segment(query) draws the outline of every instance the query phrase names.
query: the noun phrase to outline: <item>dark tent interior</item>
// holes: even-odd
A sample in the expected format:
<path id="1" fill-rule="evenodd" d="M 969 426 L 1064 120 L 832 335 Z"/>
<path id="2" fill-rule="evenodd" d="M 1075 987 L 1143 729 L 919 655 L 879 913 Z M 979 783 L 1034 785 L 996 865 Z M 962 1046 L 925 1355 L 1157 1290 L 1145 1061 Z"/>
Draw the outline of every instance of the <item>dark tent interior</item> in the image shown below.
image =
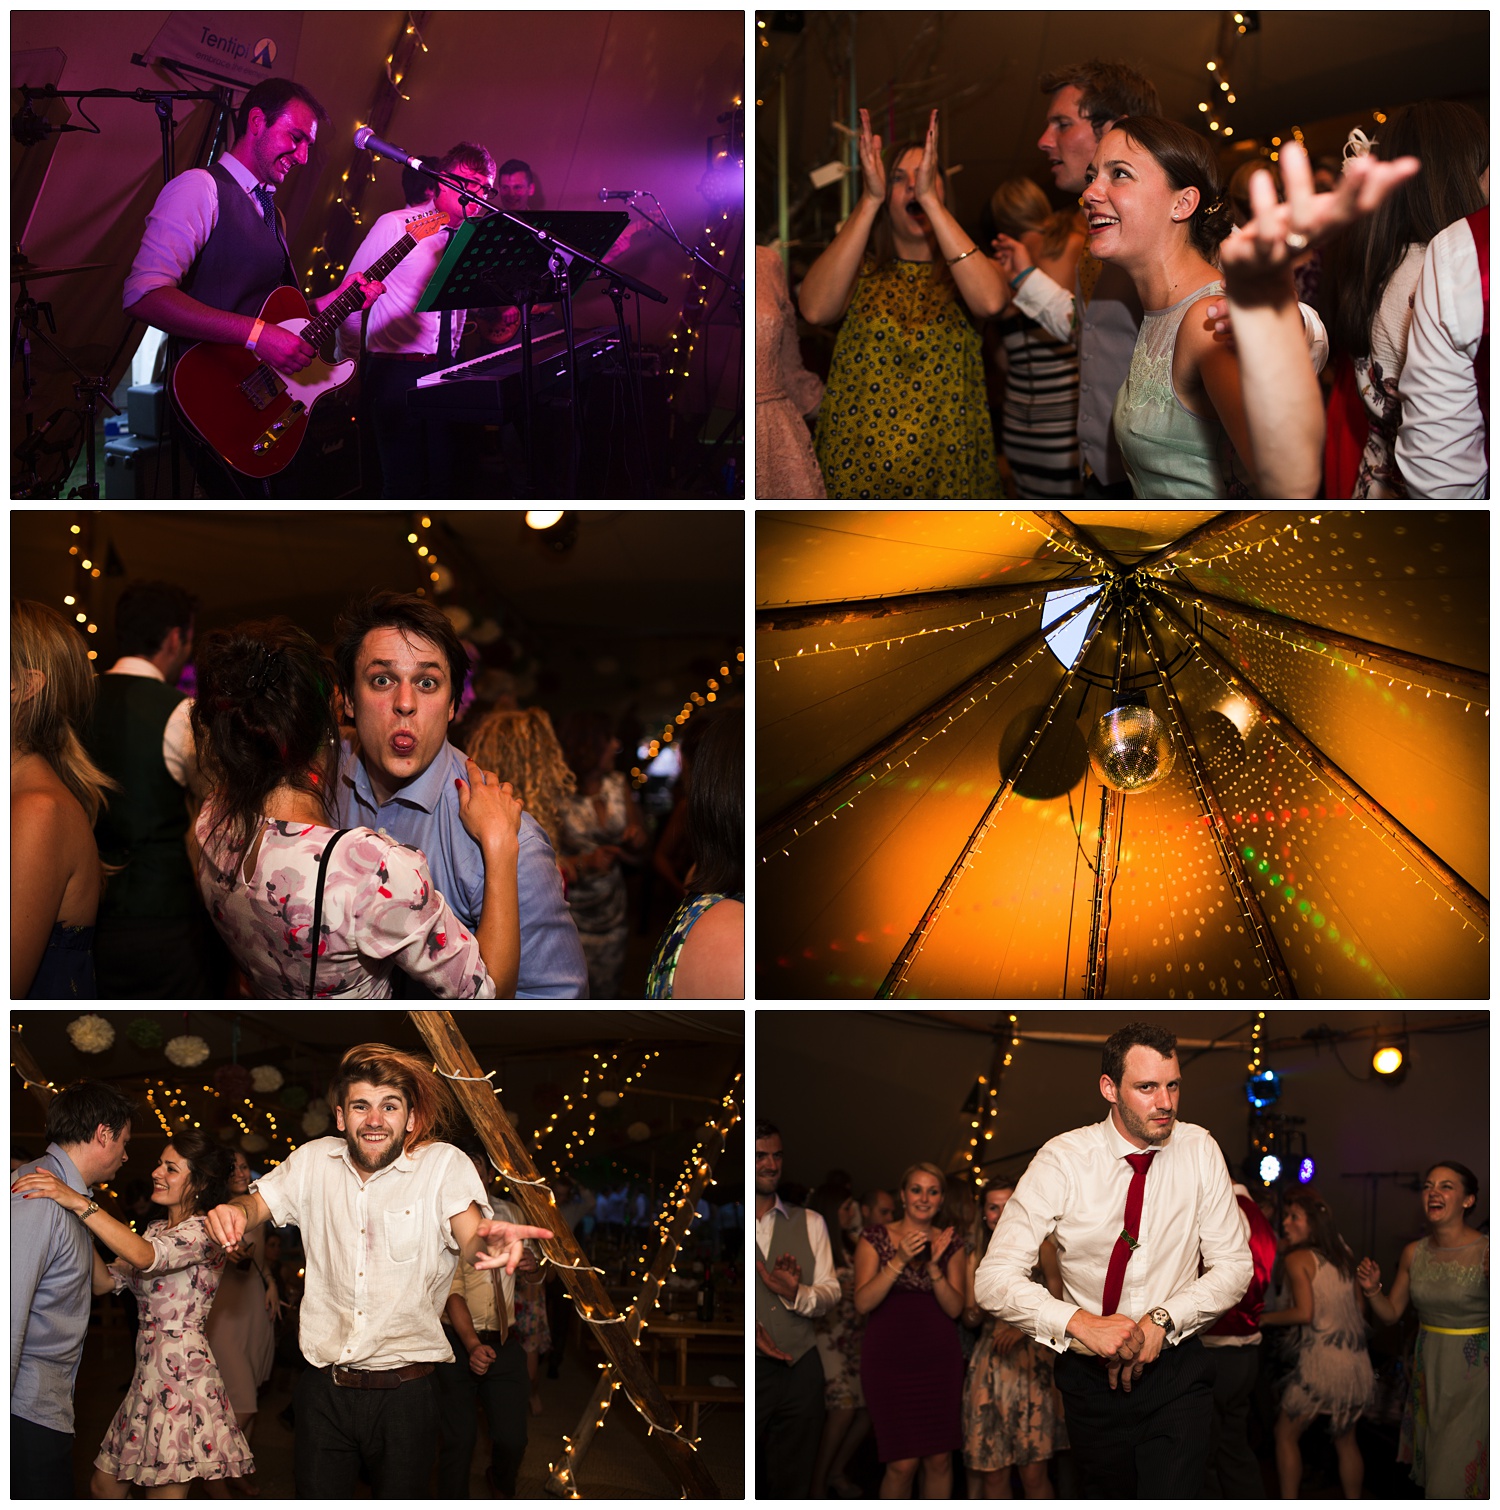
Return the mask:
<path id="1" fill-rule="evenodd" d="M 428 514 L 367 511 L 14 511 L 10 529 L 12 597 L 34 599 L 77 621 L 101 672 L 115 663 L 114 606 L 130 580 L 169 581 L 198 595 L 197 634 L 282 614 L 329 646 L 337 617 L 349 602 L 375 587 L 425 593 L 446 611 L 473 651 L 472 702 L 461 705 L 460 736 L 492 705 L 541 707 L 554 719 L 572 712 L 604 715 L 618 734 L 623 762 L 655 831 L 666 821 L 676 769 L 671 743 L 695 714 L 703 718 L 743 697 L 745 522 L 742 508 L 674 511 L 626 509 L 567 512 L 545 531 L 527 526 L 522 511 L 445 509 Z M 640 994 L 649 953 L 676 901 L 656 877 L 648 857 L 629 871 L 632 920 L 624 993 Z"/>
<path id="2" fill-rule="evenodd" d="M 1488 994 L 1489 544 L 1487 512 L 1076 511 L 764 512 L 757 516 L 757 955 L 760 997 L 1481 997 Z"/>
<path id="3" fill-rule="evenodd" d="M 715 1266 L 720 1322 L 738 1317 L 742 1290 L 744 1141 L 739 1116 L 745 1028 L 741 1011 L 579 1010 L 459 1011 L 453 1019 L 545 1182 L 564 1174 L 598 1197 L 625 1186 L 650 1215 L 617 1223 L 585 1196 L 588 1220 L 569 1207 L 574 1229 L 619 1310 L 628 1308 L 660 1246 L 655 1227 L 681 1174 L 694 1172 L 706 1130 L 725 1129 L 701 1216 L 681 1244 L 657 1317 L 694 1310 L 706 1263 Z M 127 1163 L 108 1191 L 126 1212 L 155 1218 L 140 1193 L 173 1128 L 198 1121 L 218 1139 L 243 1149 L 259 1173 L 311 1138 L 337 1134 L 320 1107 L 342 1054 L 357 1041 L 382 1042 L 435 1062 L 411 1017 L 403 1012 L 108 1011 L 94 1037 L 80 1031 L 75 1011 L 12 1013 L 12 1158 L 44 1151 L 42 1091 L 24 1088 L 27 1074 L 62 1086 L 80 1078 L 107 1080 L 139 1104 Z M 542 1356 L 517 1495 L 575 1494 L 608 1498 L 676 1498 L 680 1489 L 623 1390 L 615 1392 L 603 1428 L 587 1433 L 599 1412 L 587 1408 L 604 1356 L 565 1298 L 558 1270 L 545 1286 L 556 1358 Z M 697 1460 L 725 1497 L 740 1497 L 743 1481 L 743 1343 L 725 1335 L 695 1337 L 688 1359 L 688 1392 L 712 1392 L 707 1379 L 724 1375 L 721 1397 L 699 1407 Z M 79 1383 L 76 1467 L 80 1495 L 86 1494 L 90 1464 L 130 1374 L 131 1342 L 118 1301 L 96 1301 Z M 278 1330 L 276 1365 L 261 1395 L 253 1444 L 261 1498 L 292 1498 L 292 1430 L 283 1414 L 298 1369 L 296 1304 Z M 675 1378 L 673 1342 L 653 1343 L 649 1323 L 639 1345 L 664 1384 Z M 301 1292 L 294 1237 L 285 1238 L 283 1275 L 293 1303 Z M 483 1429 L 472 1467 L 474 1496 L 490 1496 L 483 1477 L 489 1451 Z M 460 1109 L 455 1137 L 471 1126 Z M 491 1192 L 515 1201 L 515 1186 Z"/>
<path id="4" fill-rule="evenodd" d="M 1489 1229 L 1488 1011 L 1268 1007 L 1264 1012 L 1146 1007 L 1130 1014 L 1002 1003 L 983 1009 L 812 1010 L 762 1006 L 755 1015 L 755 1116 L 779 1127 L 785 1150 L 783 1193 L 794 1200 L 842 1170 L 858 1196 L 877 1186 L 893 1190 L 910 1164 L 927 1160 L 950 1172 L 949 1197 L 978 1172 L 987 1182 L 1021 1175 L 1035 1150 L 1061 1132 L 1101 1120 L 1108 1111 L 1099 1091 L 1101 1044 L 1129 1019 L 1163 1026 L 1177 1036 L 1182 1078 L 1180 1117 L 1207 1128 L 1257 1200 L 1274 1201 L 1299 1188 L 1298 1165 L 1312 1159 L 1311 1186 L 1331 1205 L 1338 1229 L 1357 1257 L 1372 1256 L 1389 1281 L 1403 1246 L 1426 1230 L 1418 1190 L 1422 1171 L 1441 1160 L 1459 1160 L 1476 1174 L 1480 1191 L 1469 1225 Z M 1417 1492 L 1393 1457 L 1405 1377 L 1401 1361 L 1416 1329 L 1410 1311 L 1397 1329 L 1377 1329 L 1369 1341 L 1386 1387 L 1371 1424 L 1361 1423 L 1368 1497 L 1408 1497 Z M 1314 1449 L 1304 1437 L 1308 1496 L 1339 1497 L 1326 1443 Z M 1246 1095 L 1251 1063 L 1279 1076 L 1276 1098 L 1257 1112 Z M 1405 1052 L 1400 1075 L 1383 1077 L 1371 1067 L 1375 1049 L 1392 1045 Z M 1266 1152 L 1279 1155 L 1283 1171 L 1270 1185 L 1257 1176 Z"/>
<path id="5" fill-rule="evenodd" d="M 487 147 L 496 166 L 515 159 L 531 167 L 535 188 L 528 213 L 629 212 L 624 237 L 596 251 L 651 294 L 624 291 L 629 342 L 641 349 L 641 423 L 624 423 L 636 400 L 612 374 L 608 351 L 580 359 L 578 493 L 586 497 L 739 497 L 743 445 L 742 245 L 744 24 L 740 11 L 318 11 L 176 12 L 142 9 L 80 13 L 17 9 L 12 18 L 12 117 L 27 117 L 12 146 L 12 242 L 38 271 L 12 292 L 50 304 L 57 330 L 31 311 L 31 395 L 12 383 L 12 426 L 17 445 L 61 411 L 42 443 L 17 455 L 14 493 L 58 498 L 85 476 L 79 375 L 97 381 L 98 477 L 108 498 L 193 497 L 191 468 L 181 469 L 175 490 L 152 399 L 139 399 L 129 434 L 105 457 L 106 398 L 126 409 L 126 389 L 157 380 L 154 339 L 132 364 L 146 327 L 124 316 L 121 291 L 164 176 L 163 120 L 176 176 L 226 149 L 216 90 L 236 108 L 250 84 L 285 77 L 311 90 L 329 114 L 304 166 L 292 170 L 278 197 L 297 285 L 313 299 L 334 289 L 374 221 L 403 205 L 402 164 L 354 147 L 356 126 L 372 126 L 378 138 L 430 158 L 465 140 Z M 523 473 L 506 429 L 517 422 L 516 353 L 505 357 L 508 386 L 455 382 L 454 417 L 491 410 L 463 440 L 472 498 L 566 495 L 569 471 L 557 455 L 560 439 L 557 342 L 538 346 L 536 471 Z M 424 496 L 380 491 L 380 472 L 358 444 L 345 387 L 318 404 L 309 425 L 319 458 L 283 497 Z M 587 354 L 593 331 L 617 335 L 617 317 L 603 281 L 576 269 L 575 344 Z M 504 323 L 486 320 L 486 334 L 475 321 L 462 360 L 514 347 L 518 335 L 490 341 Z M 561 327 L 561 310 L 537 317 L 536 338 Z M 601 188 L 641 193 L 600 203 Z"/>

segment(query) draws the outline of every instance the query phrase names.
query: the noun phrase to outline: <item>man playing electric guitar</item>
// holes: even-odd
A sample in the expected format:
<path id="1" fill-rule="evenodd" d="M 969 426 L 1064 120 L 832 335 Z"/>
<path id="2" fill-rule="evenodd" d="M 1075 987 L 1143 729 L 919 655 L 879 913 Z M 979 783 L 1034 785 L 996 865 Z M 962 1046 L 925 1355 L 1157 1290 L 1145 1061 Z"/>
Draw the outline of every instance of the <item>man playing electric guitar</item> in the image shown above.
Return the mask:
<path id="1" fill-rule="evenodd" d="M 450 498 L 464 492 L 458 481 L 458 425 L 412 416 L 407 397 L 422 376 L 454 363 L 466 315 L 462 309 L 450 312 L 448 348 L 441 345 L 445 322 L 441 312 L 416 313 L 416 306 L 447 249 L 448 237 L 440 233 L 423 242 L 385 277 L 383 298 L 367 312 L 363 343 L 367 358 L 362 374 L 362 424 L 374 437 L 381 469 L 383 497 L 406 499 Z M 472 193 L 487 197 L 494 188 L 495 163 L 486 147 L 461 141 L 433 164 L 435 170 L 462 181 Z M 404 233 L 410 209 L 385 213 L 373 223 L 350 265 L 371 267 Z M 454 230 L 483 209 L 476 203 L 462 201 L 454 187 L 429 180 L 433 187 L 432 205 Z M 342 359 L 360 354 L 360 319 L 351 315 L 339 329 L 337 355 Z"/>
<path id="2" fill-rule="evenodd" d="M 235 115 L 236 142 L 209 170 L 191 169 L 165 184 L 149 214 L 141 246 L 124 286 L 125 313 L 166 331 L 178 349 L 190 341 L 242 345 L 279 374 L 296 374 L 313 361 L 315 351 L 291 332 L 257 317 L 266 299 L 278 286 L 296 287 L 282 219 L 272 206 L 272 196 L 294 166 L 305 164 L 320 122 L 327 123 L 327 113 L 307 89 L 289 80 L 272 78 L 251 88 Z M 193 436 L 187 438 L 204 494 L 211 497 L 268 497 L 268 485 L 235 474 Z M 368 305 L 383 289 L 353 273 L 312 307 L 317 311 L 355 283 Z M 276 490 L 283 496 L 298 496 L 294 464 Z"/>

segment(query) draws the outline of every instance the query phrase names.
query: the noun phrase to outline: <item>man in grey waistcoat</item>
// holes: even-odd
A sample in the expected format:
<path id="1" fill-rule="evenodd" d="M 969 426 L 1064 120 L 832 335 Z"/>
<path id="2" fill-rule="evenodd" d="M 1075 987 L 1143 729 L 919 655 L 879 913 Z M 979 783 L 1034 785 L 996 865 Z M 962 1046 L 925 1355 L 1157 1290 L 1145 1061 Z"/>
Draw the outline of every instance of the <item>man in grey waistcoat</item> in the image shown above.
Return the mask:
<path id="1" fill-rule="evenodd" d="M 756 1238 L 756 1498 L 801 1499 L 808 1497 L 825 1414 L 823 1368 L 815 1342 L 814 1320 L 838 1303 L 840 1292 L 826 1227 L 820 1215 L 800 1207 L 787 1207 L 778 1197 L 783 1158 L 781 1135 L 775 1124 L 758 1119 L 755 1130 Z"/>

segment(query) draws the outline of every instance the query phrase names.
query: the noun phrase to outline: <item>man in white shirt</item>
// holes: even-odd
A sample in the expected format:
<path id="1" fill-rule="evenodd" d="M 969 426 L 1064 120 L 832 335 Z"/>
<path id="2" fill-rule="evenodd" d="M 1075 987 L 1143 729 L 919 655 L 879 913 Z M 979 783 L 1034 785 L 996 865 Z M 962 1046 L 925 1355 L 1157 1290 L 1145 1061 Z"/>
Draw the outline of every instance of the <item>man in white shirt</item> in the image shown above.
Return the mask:
<path id="1" fill-rule="evenodd" d="M 384 295 L 369 309 L 364 334 L 362 421 L 373 431 L 385 498 L 452 498 L 457 488 L 456 429 L 449 422 L 412 416 L 407 397 L 421 377 L 454 364 L 465 319 L 465 310 L 418 312 L 416 307 L 449 247 L 450 234 L 484 209 L 477 202 L 462 200 L 455 187 L 429 180 L 434 185 L 430 205 L 389 212 L 375 220 L 350 265 L 369 267 L 406 234 L 406 222 L 427 207 L 445 217 L 445 232 L 423 238 L 383 280 Z M 459 142 L 431 166 L 463 183 L 473 195 L 488 196 L 495 187 L 495 164 L 486 147 L 472 142 Z M 356 357 L 360 350 L 360 319 L 353 315 L 339 328 L 339 358 Z"/>
<path id="2" fill-rule="evenodd" d="M 787 1207 L 777 1195 L 783 1164 L 782 1140 L 777 1126 L 758 1119 L 755 1134 L 756 1234 L 756 1498 L 807 1499 L 824 1421 L 824 1376 L 812 1322 L 837 1304 L 841 1294 L 823 1218 L 805 1208 Z M 810 1272 L 814 1281 L 804 1284 L 803 1275 Z"/>
<path id="3" fill-rule="evenodd" d="M 1400 474 L 1412 498 L 1447 499 L 1488 498 L 1487 403 L 1488 348 L 1487 331 L 1488 206 L 1439 232 L 1427 246 L 1414 300 L 1406 360 L 1398 380 L 1402 414 L 1395 447 Z M 1487 196 L 1488 168 L 1482 180 Z"/>
<path id="4" fill-rule="evenodd" d="M 433 1366 L 454 1359 L 440 1322 L 457 1262 L 515 1273 L 526 1240 L 551 1237 L 548 1230 L 496 1220 L 470 1158 L 434 1136 L 449 1100 L 440 1080 L 415 1057 L 381 1044 L 363 1044 L 345 1053 L 331 1091 L 340 1138 L 329 1136 L 306 1143 L 241 1196 L 207 1214 L 213 1239 L 232 1249 L 249 1226 L 268 1220 L 300 1227 L 306 1258 L 306 1286 L 299 1325 L 299 1345 L 309 1365 L 296 1384 L 295 1480 L 298 1498 L 353 1498 L 361 1465 L 370 1474 L 376 1498 L 426 1498 L 440 1432 Z"/>
<path id="5" fill-rule="evenodd" d="M 1177 1122 L 1180 1076 L 1174 1035 L 1148 1024 L 1131 1024 L 1111 1036 L 1104 1048 L 1100 1090 L 1111 1110 L 1103 1122 L 1057 1136 L 1042 1147 L 1017 1185 L 975 1278 L 977 1303 L 1060 1354 L 1055 1379 L 1064 1401 L 1069 1435 L 1086 1497 L 1193 1498 L 1201 1493 L 1211 1428 L 1214 1369 L 1197 1335 L 1243 1295 L 1254 1273 L 1245 1230 L 1221 1151 L 1204 1128 Z M 1065 1297 L 1059 1300 L 1029 1278 L 1042 1240 L 1051 1235 L 1058 1249 Z"/>

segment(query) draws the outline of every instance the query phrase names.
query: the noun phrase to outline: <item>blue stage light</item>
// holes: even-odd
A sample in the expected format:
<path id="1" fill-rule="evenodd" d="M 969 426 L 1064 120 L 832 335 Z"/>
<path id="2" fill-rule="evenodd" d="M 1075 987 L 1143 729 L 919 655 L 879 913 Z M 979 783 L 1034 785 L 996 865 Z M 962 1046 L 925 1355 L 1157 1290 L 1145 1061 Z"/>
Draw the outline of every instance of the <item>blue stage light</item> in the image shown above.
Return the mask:
<path id="1" fill-rule="evenodd" d="M 1256 1109 L 1261 1110 L 1273 1104 L 1279 1099 L 1281 1092 L 1281 1079 L 1278 1073 L 1267 1068 L 1258 1074 L 1249 1076 L 1245 1083 L 1245 1092 L 1250 1105 Z"/>

